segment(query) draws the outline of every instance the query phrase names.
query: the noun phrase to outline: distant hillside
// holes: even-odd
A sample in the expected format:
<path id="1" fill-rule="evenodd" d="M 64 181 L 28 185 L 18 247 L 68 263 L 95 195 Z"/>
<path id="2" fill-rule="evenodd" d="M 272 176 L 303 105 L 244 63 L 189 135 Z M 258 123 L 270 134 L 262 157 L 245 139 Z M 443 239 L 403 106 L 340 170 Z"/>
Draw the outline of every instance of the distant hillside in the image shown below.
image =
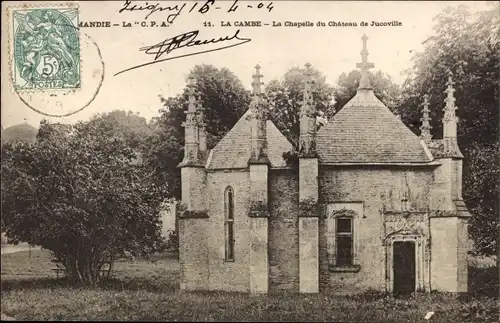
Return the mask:
<path id="1" fill-rule="evenodd" d="M 7 128 L 1 132 L 1 139 L 2 143 L 5 142 L 20 142 L 35 143 L 38 130 L 34 127 L 26 123 L 22 123 L 24 124 L 15 125 Z"/>

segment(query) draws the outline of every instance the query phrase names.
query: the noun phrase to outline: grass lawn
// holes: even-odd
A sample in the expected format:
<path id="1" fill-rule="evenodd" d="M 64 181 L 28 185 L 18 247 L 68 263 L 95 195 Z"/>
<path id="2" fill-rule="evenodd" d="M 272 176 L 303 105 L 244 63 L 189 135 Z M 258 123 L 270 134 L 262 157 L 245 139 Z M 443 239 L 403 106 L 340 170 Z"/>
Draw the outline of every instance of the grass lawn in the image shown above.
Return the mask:
<path id="1" fill-rule="evenodd" d="M 43 250 L 31 251 L 31 259 L 26 251 L 2 255 L 1 278 L 1 312 L 20 320 L 107 320 L 218 321 L 336 321 L 431 322 L 498 322 L 498 301 L 485 294 L 498 292 L 498 287 L 491 279 L 498 277 L 496 267 L 479 269 L 471 273 L 471 286 L 479 281 L 483 282 L 468 300 L 461 300 L 454 296 L 440 293 L 422 294 L 405 299 L 397 299 L 377 293 L 369 293 L 353 296 L 335 296 L 324 293 L 313 295 L 284 294 L 264 296 L 253 296 L 237 293 L 202 292 L 192 293 L 178 291 L 178 265 L 176 260 L 166 256 L 155 263 L 142 261 L 116 263 L 115 278 L 99 289 L 74 288 L 68 287 L 63 279 L 56 280 L 48 255 Z M 423 318 L 428 311 L 436 312 L 428 321 Z"/>

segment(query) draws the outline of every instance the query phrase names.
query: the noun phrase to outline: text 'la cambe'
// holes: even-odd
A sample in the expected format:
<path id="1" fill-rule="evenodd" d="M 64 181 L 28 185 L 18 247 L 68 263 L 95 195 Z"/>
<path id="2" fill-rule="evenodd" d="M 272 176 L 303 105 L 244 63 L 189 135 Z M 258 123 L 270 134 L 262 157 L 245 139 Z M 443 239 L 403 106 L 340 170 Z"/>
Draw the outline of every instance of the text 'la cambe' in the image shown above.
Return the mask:
<path id="1" fill-rule="evenodd" d="M 225 27 L 260 27 L 264 26 L 279 27 L 293 27 L 297 28 L 306 27 L 347 27 L 368 26 L 373 27 L 402 26 L 402 22 L 398 21 L 385 21 L 381 22 L 375 21 L 368 22 L 364 21 L 358 22 L 336 21 L 330 21 L 326 22 L 322 21 L 319 21 L 315 23 L 311 21 L 283 21 L 285 22 L 277 21 L 272 21 L 272 24 L 266 23 L 261 22 L 263 21 L 221 21 L 220 26 Z"/>

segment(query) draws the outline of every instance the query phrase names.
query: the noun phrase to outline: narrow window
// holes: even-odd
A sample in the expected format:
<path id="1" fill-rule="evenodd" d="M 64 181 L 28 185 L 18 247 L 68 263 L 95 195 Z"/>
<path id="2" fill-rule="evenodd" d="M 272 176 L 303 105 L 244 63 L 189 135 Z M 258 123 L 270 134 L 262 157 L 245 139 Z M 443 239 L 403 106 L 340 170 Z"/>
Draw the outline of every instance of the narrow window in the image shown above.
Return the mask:
<path id="1" fill-rule="evenodd" d="M 403 180 L 403 185 L 402 189 L 403 191 L 401 203 L 402 207 L 402 211 L 404 212 L 408 211 L 409 190 L 408 183 L 408 174 L 406 173 L 404 173 Z"/>
<path id="2" fill-rule="evenodd" d="M 234 193 L 232 187 L 227 187 L 225 191 L 225 261 L 234 261 Z"/>
<path id="3" fill-rule="evenodd" d="M 336 218 L 336 237 L 337 241 L 336 246 L 337 246 L 336 261 L 336 266 L 348 266 L 353 264 L 353 233 L 352 218 Z"/>

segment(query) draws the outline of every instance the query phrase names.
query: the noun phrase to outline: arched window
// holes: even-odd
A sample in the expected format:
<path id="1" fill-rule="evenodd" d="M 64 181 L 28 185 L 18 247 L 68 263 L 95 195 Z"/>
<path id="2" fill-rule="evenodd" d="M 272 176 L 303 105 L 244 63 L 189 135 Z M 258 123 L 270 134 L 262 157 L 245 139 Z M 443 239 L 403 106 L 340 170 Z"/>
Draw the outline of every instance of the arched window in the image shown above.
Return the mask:
<path id="1" fill-rule="evenodd" d="M 225 231 L 225 261 L 234 261 L 234 193 L 233 188 L 229 186 L 225 189 L 224 200 L 225 222 L 224 221 Z"/>

